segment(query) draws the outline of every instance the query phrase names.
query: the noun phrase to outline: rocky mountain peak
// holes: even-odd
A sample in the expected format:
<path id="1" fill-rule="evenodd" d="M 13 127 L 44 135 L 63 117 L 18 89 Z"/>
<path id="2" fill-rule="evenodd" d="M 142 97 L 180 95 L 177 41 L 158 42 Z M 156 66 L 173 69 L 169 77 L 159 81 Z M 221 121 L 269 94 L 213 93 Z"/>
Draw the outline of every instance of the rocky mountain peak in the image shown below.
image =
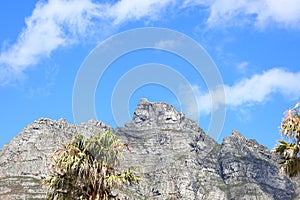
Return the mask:
<path id="1" fill-rule="evenodd" d="M 242 154 L 246 155 L 246 154 L 251 152 L 251 153 L 255 152 L 257 157 L 258 155 L 263 159 L 267 159 L 271 156 L 276 157 L 275 155 L 271 154 L 267 147 L 260 144 L 255 140 L 253 139 L 249 139 L 242 135 L 239 131 L 235 130 L 233 130 L 231 135 L 228 136 L 223 139 L 222 146 L 225 147 L 230 146 L 231 149 L 232 147 L 232 151 L 230 152 L 236 152 L 236 154 Z M 265 156 L 268 155 L 267 157 Z"/>
<path id="2" fill-rule="evenodd" d="M 219 154 L 219 158 L 222 177 L 226 185 L 230 186 L 229 188 L 231 196 L 235 199 L 252 199 L 252 192 L 256 191 L 256 196 L 261 197 L 257 199 L 292 199 L 295 194 L 294 187 L 291 181 L 285 176 L 279 175 L 278 162 L 278 157 L 270 152 L 265 146 L 261 145 L 255 140 L 246 138 L 238 131 L 234 130 L 230 136 L 224 137 Z M 234 190 L 232 186 L 235 186 Z"/>
<path id="3" fill-rule="evenodd" d="M 238 131 L 236 130 L 233 130 L 231 135 L 236 137 L 243 138 L 245 137 Z"/>
<path id="4" fill-rule="evenodd" d="M 181 123 L 185 117 L 183 113 L 179 112 L 172 106 L 166 103 L 160 102 L 149 102 L 146 98 L 142 98 L 135 111 L 134 110 L 134 114 L 132 122 L 133 123 L 138 126 L 157 126 L 177 124 Z"/>

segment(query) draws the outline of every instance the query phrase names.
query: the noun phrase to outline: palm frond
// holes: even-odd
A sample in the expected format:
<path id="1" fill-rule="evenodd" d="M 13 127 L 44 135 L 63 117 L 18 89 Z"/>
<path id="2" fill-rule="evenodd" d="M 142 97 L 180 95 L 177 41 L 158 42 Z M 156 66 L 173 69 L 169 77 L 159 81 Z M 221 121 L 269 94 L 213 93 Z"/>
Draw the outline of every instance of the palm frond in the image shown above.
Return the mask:
<path id="1" fill-rule="evenodd" d="M 293 141 L 292 143 L 282 140 L 279 141 L 279 142 L 272 151 L 277 153 L 281 156 L 281 160 L 279 163 L 282 174 L 283 173 L 291 177 L 297 176 L 300 171 L 300 159 L 298 156 L 300 148 L 300 111 L 299 113 L 300 102 L 298 102 L 293 108 L 285 112 L 285 116 L 282 120 L 281 126 L 280 127 L 282 135 L 283 136 L 288 139 Z"/>
<path id="2" fill-rule="evenodd" d="M 49 189 L 49 198 L 54 199 L 74 199 L 74 197 L 93 200 L 98 199 L 107 199 L 111 193 L 112 187 L 121 186 L 126 183 L 132 184 L 137 183 L 141 180 L 141 177 L 135 174 L 133 168 L 130 168 L 124 171 L 119 172 L 118 168 L 123 151 L 126 146 L 113 134 L 109 132 L 107 132 L 101 135 L 95 135 L 89 139 L 81 135 L 77 135 L 68 143 L 63 143 L 62 148 L 54 152 L 52 156 L 51 173 L 45 180 L 44 183 Z"/>
<path id="3" fill-rule="evenodd" d="M 285 160 L 280 166 L 281 172 L 282 172 L 292 178 L 293 177 L 297 176 L 300 171 L 300 158 L 296 157 L 298 158 L 293 158 Z"/>

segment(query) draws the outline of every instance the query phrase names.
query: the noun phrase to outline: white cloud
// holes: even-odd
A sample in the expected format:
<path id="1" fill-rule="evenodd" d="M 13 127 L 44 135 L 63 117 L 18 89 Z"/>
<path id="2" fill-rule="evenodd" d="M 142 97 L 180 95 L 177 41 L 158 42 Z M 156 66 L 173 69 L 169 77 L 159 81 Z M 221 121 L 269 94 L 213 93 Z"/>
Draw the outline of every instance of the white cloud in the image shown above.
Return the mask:
<path id="1" fill-rule="evenodd" d="M 177 46 L 177 48 L 180 47 L 180 41 L 170 40 L 161 40 L 154 44 L 154 47 L 161 49 L 175 49 Z"/>
<path id="2" fill-rule="evenodd" d="M 111 25 L 108 21 L 113 21 L 114 26 L 129 20 L 138 20 L 144 17 L 153 18 L 160 13 L 162 9 L 172 2 L 172 0 L 151 0 L 147 1 L 133 0 L 121 0 L 114 4 L 100 3 L 95 3 L 90 0 L 49 0 L 48 2 L 42 1 L 37 3 L 32 15 L 25 20 L 26 26 L 19 36 L 15 43 L 3 50 L 0 54 L 0 85 L 6 84 L 11 80 L 19 78 L 28 67 L 37 64 L 42 58 L 49 57 L 53 51 L 59 48 L 74 44 L 81 38 L 89 36 L 94 32 L 103 32 L 103 24 L 107 23 Z"/>
<path id="3" fill-rule="evenodd" d="M 92 3 L 88 0 L 75 0 L 71 1 L 63 0 L 51 0 L 46 3 L 42 1 L 37 3 L 32 15 L 25 20 L 26 24 L 26 28 L 22 31 L 17 40 L 12 46 L 1 52 L 0 57 L 0 64 L 2 85 L 14 76 L 18 77 L 27 68 L 31 65 L 38 63 L 41 58 L 50 56 L 51 52 L 57 48 L 71 44 L 76 40 L 76 36 L 85 34 L 90 23 L 91 18 L 101 15 L 101 7 Z"/>
<path id="4" fill-rule="evenodd" d="M 202 0 L 194 1 L 186 0 L 185 3 L 186 6 L 195 4 L 207 7 L 209 11 L 209 16 L 207 20 L 208 24 L 213 27 L 218 26 L 232 26 L 248 24 L 255 24 L 258 28 L 263 28 L 273 23 L 279 26 L 283 27 L 287 27 L 300 28 L 300 5 L 299 0 L 214 0 L 210 1 L 206 0 Z"/>
<path id="5" fill-rule="evenodd" d="M 249 62 L 245 61 L 242 62 L 237 65 L 237 69 L 238 71 L 243 73 L 246 72 L 248 65 L 249 67 Z"/>
<path id="6" fill-rule="evenodd" d="M 293 100 L 300 99 L 300 72 L 293 73 L 282 69 L 277 68 L 273 68 L 260 74 L 257 74 L 249 78 L 244 79 L 238 82 L 231 86 L 227 85 L 223 86 L 226 98 L 225 101 L 222 99 L 217 99 L 217 100 L 218 104 L 222 104 L 226 103 L 226 108 L 235 108 L 249 106 L 264 102 L 270 98 L 272 98 L 272 94 L 280 94 L 286 98 Z M 200 110 L 200 114 L 205 115 L 211 113 L 211 97 L 209 93 L 202 92 L 199 88 L 195 86 L 194 91 L 197 98 L 198 107 Z M 187 100 L 183 105 L 189 113 L 187 114 L 190 116 L 194 116 L 196 112 L 193 108 L 195 108 L 195 105 L 190 105 Z M 209 91 L 217 98 L 220 96 L 221 92 L 222 87 L 214 91 Z M 185 99 L 189 99 L 187 95 Z M 218 107 L 219 105 L 214 105 Z"/>
<path id="7" fill-rule="evenodd" d="M 122 0 L 115 4 L 110 7 L 107 11 L 108 16 L 112 17 L 114 20 L 114 24 L 119 24 L 129 20 L 138 20 L 144 17 L 154 18 L 155 19 L 158 14 L 161 13 L 164 8 L 168 5 L 173 2 L 176 2 L 173 0 L 148 0 L 144 1 L 138 0 Z"/>
<path id="8" fill-rule="evenodd" d="M 285 26 L 290 27 L 299 27 L 300 23 L 300 4 L 299 0 L 275 0 L 277 1 L 271 0 L 267 0 L 265 4 L 265 10 L 262 9 L 258 11 L 258 15 L 257 20 L 258 18 L 258 23 L 263 25 L 269 21 L 273 21 Z"/>
<path id="9" fill-rule="evenodd" d="M 295 99 L 300 97 L 300 88 L 298 87 L 300 84 L 300 72 L 294 73 L 286 71 L 282 69 L 275 68 L 265 72 L 261 74 L 257 74 L 248 79 L 243 79 L 245 80 L 240 81 L 232 86 L 225 86 L 226 99 L 226 103 L 231 106 L 239 106 L 256 103 L 260 103 L 265 101 L 272 93 L 277 93 L 282 95 L 288 98 Z"/>

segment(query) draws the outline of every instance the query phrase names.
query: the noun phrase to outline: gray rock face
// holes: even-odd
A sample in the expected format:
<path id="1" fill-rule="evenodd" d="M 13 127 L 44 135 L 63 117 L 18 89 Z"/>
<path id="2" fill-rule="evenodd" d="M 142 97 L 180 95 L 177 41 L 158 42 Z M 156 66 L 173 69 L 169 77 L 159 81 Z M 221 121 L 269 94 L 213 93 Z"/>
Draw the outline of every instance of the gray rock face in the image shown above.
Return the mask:
<path id="1" fill-rule="evenodd" d="M 115 130 L 101 122 L 93 120 L 81 125 L 72 125 L 63 120 L 56 121 L 48 119 L 40 119 L 29 125 L 0 151 L 0 199 L 44 199 L 46 191 L 39 182 L 47 175 L 47 160 L 53 151 L 59 147 L 59 143 L 69 140 L 76 134 L 82 134 L 89 137 L 96 132 L 100 134 L 106 131 L 113 131 L 120 137 L 122 141 L 128 143 L 132 151 L 125 153 L 125 158 L 122 162 L 122 166 L 141 166 L 140 170 L 143 180 L 140 185 L 127 188 L 121 192 L 130 199 L 201 199 L 222 200 L 259 199 L 263 200 L 274 199 L 298 199 L 300 191 L 296 188 L 300 183 L 296 180 L 292 181 L 286 177 L 278 175 L 277 157 L 271 154 L 267 148 L 259 144 L 254 140 L 246 139 L 239 133 L 235 131 L 229 136 L 224 139 L 221 145 L 205 134 L 203 130 L 193 121 L 189 119 L 166 103 L 152 103 L 143 98 L 135 111 L 132 121 L 123 127 L 119 127 Z"/>
<path id="2" fill-rule="evenodd" d="M 142 166 L 144 172 L 143 177 L 144 181 L 137 187 L 130 190 L 130 196 L 134 195 L 138 199 L 144 198 L 155 199 L 168 199 L 172 198 L 195 199 L 225 199 L 226 193 L 220 189 L 224 184 L 221 178 L 218 174 L 218 165 L 216 152 L 219 146 L 212 138 L 208 137 L 200 127 L 192 120 L 185 118 L 184 114 L 177 111 L 171 106 L 165 103 L 151 103 L 143 99 L 135 111 L 132 122 L 116 129 L 116 133 L 122 140 L 130 145 L 133 150 L 133 154 L 127 153 L 125 157 L 127 158 L 124 163 L 125 166 Z"/>
<path id="3" fill-rule="evenodd" d="M 221 175 L 228 189 L 228 199 L 279 199 L 277 200 L 286 199 L 291 199 L 294 197 L 295 193 L 294 187 L 290 179 L 285 176 L 280 176 L 278 173 L 278 158 L 270 153 L 267 148 L 259 144 L 254 140 L 247 139 L 238 132 L 233 130 L 233 134 L 223 139 L 219 156 L 219 160 L 222 173 Z"/>
<path id="4" fill-rule="evenodd" d="M 90 120 L 89 122 L 79 125 L 73 125 L 68 123 L 63 119 L 56 121 L 49 119 L 42 118 L 24 128 L 22 132 L 18 135 L 10 142 L 4 146 L 0 153 L 0 199 L 21 199 L 28 194 L 38 194 L 42 199 L 45 198 L 46 191 L 42 187 L 41 180 L 46 177 L 48 172 L 47 163 L 52 153 L 60 147 L 60 143 L 68 141 L 76 134 L 83 134 L 87 136 L 90 136 L 96 132 L 102 133 L 108 130 L 113 130 L 111 127 L 95 120 Z M 33 184 L 33 186 L 30 193 L 28 193 L 27 185 Z M 9 183 L 4 187 L 5 182 Z M 32 183 L 31 183 L 27 180 L 32 180 Z"/>

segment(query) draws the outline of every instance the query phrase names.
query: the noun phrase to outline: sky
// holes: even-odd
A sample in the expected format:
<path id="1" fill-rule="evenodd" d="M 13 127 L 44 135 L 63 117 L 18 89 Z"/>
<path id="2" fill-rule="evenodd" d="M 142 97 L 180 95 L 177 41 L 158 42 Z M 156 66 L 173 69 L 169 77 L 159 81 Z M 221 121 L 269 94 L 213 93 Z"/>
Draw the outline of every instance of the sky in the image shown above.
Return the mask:
<path id="1" fill-rule="evenodd" d="M 27 125 L 40 118 L 48 118 L 56 120 L 63 118 L 72 123 L 79 123 L 83 121 L 75 117 L 87 110 L 91 109 L 95 112 L 81 119 L 95 118 L 114 127 L 121 126 L 128 122 L 141 97 L 153 102 L 166 102 L 196 121 L 207 133 L 211 124 L 218 124 L 220 130 L 214 137 L 219 143 L 234 130 L 239 130 L 245 137 L 254 139 L 271 149 L 281 137 L 279 127 L 284 111 L 294 106 L 300 100 L 300 5 L 299 0 L 172 0 L 107 0 L 103 1 L 81 0 L 31 0 L 23 1 L 12 0 L 0 2 L 0 93 L 1 97 L 0 134 L 0 148 L 18 134 Z M 121 49 L 137 43 L 140 39 L 144 42 L 154 41 L 153 47 L 142 46 L 138 49 L 129 48 L 128 52 L 121 54 Z M 102 74 L 90 72 L 80 79 L 89 62 L 104 70 Z M 189 43 L 198 44 L 203 51 L 199 52 L 187 48 Z M 200 63 L 200 70 L 186 58 L 190 55 Z M 112 55 L 116 55 L 105 68 L 101 64 Z M 156 43 L 152 31 L 161 31 Z M 88 101 L 75 104 L 79 98 L 89 97 Z M 208 59 L 214 64 L 209 67 L 204 64 Z M 92 61 L 92 55 L 97 53 L 98 58 Z M 218 112 L 221 108 L 225 111 L 220 117 Z M 139 30 L 146 30 L 146 34 L 140 34 Z M 207 70 L 208 75 L 200 71 Z M 183 52 L 180 57 L 177 52 Z M 77 89 L 81 87 L 88 90 Z"/>

